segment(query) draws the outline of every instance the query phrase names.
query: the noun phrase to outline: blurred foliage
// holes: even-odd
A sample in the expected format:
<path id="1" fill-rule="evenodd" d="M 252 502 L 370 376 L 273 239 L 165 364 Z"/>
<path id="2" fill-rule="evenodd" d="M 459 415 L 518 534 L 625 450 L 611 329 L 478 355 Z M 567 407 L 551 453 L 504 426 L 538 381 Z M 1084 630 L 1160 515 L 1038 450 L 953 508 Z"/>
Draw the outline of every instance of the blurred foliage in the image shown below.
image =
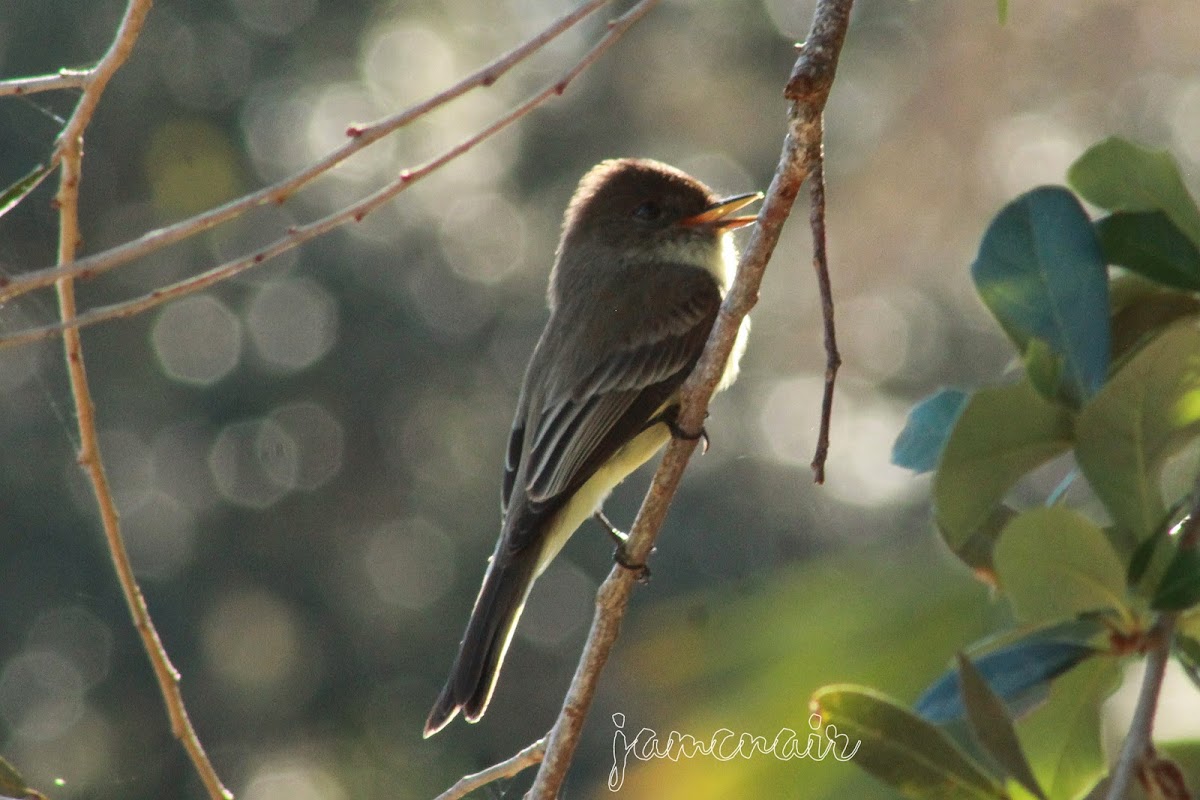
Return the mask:
<path id="1" fill-rule="evenodd" d="M 421 741 L 420 725 L 448 666 L 495 534 L 501 454 L 523 366 L 544 319 L 544 287 L 563 207 L 578 176 L 601 158 L 628 154 L 662 158 L 729 192 L 766 187 L 782 141 L 782 87 L 811 14 L 811 2 L 675 2 L 665 2 L 559 99 L 363 221 L 213 291 L 133 320 L 88 329 L 84 338 L 108 466 L 136 567 L 200 733 L 226 782 L 241 799 L 431 797 L 459 776 L 514 753 L 548 728 L 572 671 L 611 547 L 585 528 L 538 584 L 486 720 Z M 568 794 L 606 797 L 616 713 L 661 731 L 807 732 L 808 696 L 823 683 L 851 680 L 909 699 L 951 662 L 955 649 L 1009 622 L 960 567 L 939 556 L 927 500 L 929 485 L 887 462 L 906 409 L 936 386 L 986 384 L 1012 355 L 974 294 L 967 271 L 981 231 L 1000 205 L 1036 185 L 1057 182 L 1090 141 L 1116 131 L 1177 153 L 1186 184 L 1200 162 L 1200 77 L 1195 62 L 1196 4 L 1082 0 L 1013 6 L 1006 26 L 974 4 L 860 0 L 828 112 L 829 229 L 843 358 L 827 487 L 809 485 L 823 358 L 805 226 L 792 220 L 767 275 L 741 380 L 713 406 L 711 453 L 693 464 L 658 549 L 652 586 L 641 591 L 573 772 Z M 320 3 L 316 0 L 159 0 L 128 65 L 114 79 L 87 134 L 82 197 L 84 253 L 96 252 L 298 170 L 341 142 L 347 126 L 415 103 L 536 32 L 564 8 L 551 0 Z M 90 494 L 75 464 L 70 402 L 56 344 L 0 351 L 0 499 L 0 750 L 32 784 L 63 798 L 201 797 L 201 790 L 175 741 L 109 568 Z M 243 253 L 352 198 L 469 134 L 566 67 L 604 27 L 597 17 L 509 76 L 378 144 L 301 195 L 79 287 L 86 305 L 124 299 Z M 650 796 L 870 797 L 887 792 L 849 765 L 756 759 L 637 763 L 621 792 Z M 0 1 L 0 77 L 38 74 L 95 61 L 109 43 L 123 6 L 118 0 Z M 12 186 L 46 160 L 74 93 L 0 99 L 0 186 Z M 0 267 L 10 275 L 52 264 L 56 233 L 49 180 L 0 219 Z M 1190 310 L 1172 302 L 1133 302 L 1113 342 L 1140 343 L 1138 331 Z M 50 322 L 53 300 L 43 295 L 0 308 L 6 330 Z M 1195 736 L 1194 697 L 1178 693 L 1159 718 L 1164 729 Z M 1042 499 L 1063 476 L 1051 468 L 1016 488 L 1017 500 Z M 636 477 L 609 504 L 610 517 L 631 520 L 643 482 Z M 1053 685 L 1110 686 L 1112 673 L 1089 678 L 1087 663 Z M 1156 260 L 1168 272 L 1191 255 L 1173 247 Z M 1177 224 L 1172 209 L 1128 206 L 1117 213 L 1158 213 Z"/>
<path id="2" fill-rule="evenodd" d="M 1001 589 L 1018 623 L 1042 627 L 972 662 L 960 653 L 957 675 L 939 678 L 910 711 L 873 689 L 834 683 L 813 694 L 830 740 L 843 730 L 866 745 L 856 764 L 911 798 L 1008 798 L 1031 795 L 1042 800 L 1076 800 L 1090 794 L 1108 771 L 1101 744 L 1101 705 L 1114 689 L 1121 657 L 1145 658 L 1157 623 L 1150 610 L 1185 611 L 1200 603 L 1200 563 L 1194 533 L 1180 533 L 1200 509 L 1200 314 L 1169 316 L 1144 329 L 1136 351 L 1112 353 L 1112 320 L 1139 300 L 1109 301 L 1110 263 L 1183 288 L 1200 281 L 1200 265 L 1182 258 L 1163 271 L 1163 247 L 1147 246 L 1145 227 L 1110 229 L 1104 241 L 1120 258 L 1102 250 L 1101 237 L 1072 193 L 1060 186 L 1034 188 L 1006 205 L 987 228 L 972 273 L 978 292 L 1016 348 L 1025 369 L 1018 382 L 958 399 L 941 390 L 916 406 L 894 449 L 898 461 L 922 473 L 935 461 L 934 514 L 945 542 L 960 559 Z M 1114 137 L 1090 149 L 1068 170 L 1073 186 L 1107 211 L 1163 211 L 1152 230 L 1166 233 L 1167 242 L 1193 238 L 1184 227 L 1199 214 L 1171 156 Z M 1064 488 L 1076 480 L 1074 468 L 1041 506 L 1019 511 L 1005 501 L 1015 483 L 1068 448 L 1103 512 L 1097 521 L 1062 503 Z M 1137 779 L 1171 797 L 1189 796 L 1181 765 L 1158 756 Z M 1165 642 L 1194 683 L 1197 643 L 1186 626 Z M 1029 695 L 1051 697 L 1034 717 L 1058 729 L 1050 736 L 1035 722 L 1023 745 L 1017 731 L 1030 710 Z M 1186 454 L 1172 481 L 1164 481 L 1165 465 L 1182 451 Z M 958 413 L 936 413 L 949 396 Z M 1067 706 L 1053 701 L 1072 683 Z"/>

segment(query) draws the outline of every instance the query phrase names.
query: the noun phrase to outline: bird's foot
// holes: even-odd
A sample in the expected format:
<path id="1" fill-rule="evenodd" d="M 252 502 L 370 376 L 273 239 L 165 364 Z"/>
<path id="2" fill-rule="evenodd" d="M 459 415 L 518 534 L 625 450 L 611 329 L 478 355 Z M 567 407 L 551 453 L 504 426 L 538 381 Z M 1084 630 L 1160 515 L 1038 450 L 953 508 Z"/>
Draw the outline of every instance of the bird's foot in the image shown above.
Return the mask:
<path id="1" fill-rule="evenodd" d="M 699 432 L 689 432 L 684 430 L 674 419 L 664 421 L 673 437 L 689 441 L 701 441 L 702 454 L 706 454 L 710 444 L 710 440 L 705 427 L 701 426 Z"/>
<path id="2" fill-rule="evenodd" d="M 651 571 L 646 563 L 636 563 L 630 558 L 624 545 L 619 545 L 614 552 L 614 562 L 626 569 L 634 573 L 635 580 L 639 583 L 644 585 L 648 584 L 651 576 Z"/>
<path id="3" fill-rule="evenodd" d="M 616 548 L 614 552 L 614 562 L 623 567 L 636 573 L 636 578 L 639 583 L 648 583 L 651 574 L 648 566 L 644 563 L 634 563 L 627 553 L 626 547 L 628 540 L 628 535 L 616 528 L 613 524 L 601 510 L 597 510 L 592 517 L 597 521 L 616 544 Z"/>

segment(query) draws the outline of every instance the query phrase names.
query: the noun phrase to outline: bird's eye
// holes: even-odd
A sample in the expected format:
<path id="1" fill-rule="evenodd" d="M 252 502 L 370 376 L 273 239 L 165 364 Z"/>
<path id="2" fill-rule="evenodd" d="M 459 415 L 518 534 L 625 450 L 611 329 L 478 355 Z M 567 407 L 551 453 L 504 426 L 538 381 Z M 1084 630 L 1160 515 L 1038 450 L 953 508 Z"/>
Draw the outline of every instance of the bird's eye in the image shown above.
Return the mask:
<path id="1" fill-rule="evenodd" d="M 646 201 L 637 206 L 632 212 L 632 216 L 636 219 L 643 222 L 652 222 L 658 220 L 662 214 L 662 210 L 660 206 L 653 201 Z"/>

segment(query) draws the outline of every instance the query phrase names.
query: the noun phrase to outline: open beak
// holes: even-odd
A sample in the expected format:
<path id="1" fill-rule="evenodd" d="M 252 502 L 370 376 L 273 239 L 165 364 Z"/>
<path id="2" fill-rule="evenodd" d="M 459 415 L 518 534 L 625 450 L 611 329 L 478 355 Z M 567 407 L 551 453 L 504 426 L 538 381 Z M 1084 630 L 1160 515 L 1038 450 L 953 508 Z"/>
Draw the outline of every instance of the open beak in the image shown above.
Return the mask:
<path id="1" fill-rule="evenodd" d="M 678 223 L 684 226 L 707 226 L 720 231 L 731 230 L 749 225 L 756 221 L 757 216 L 730 216 L 731 214 L 760 199 L 764 196 L 762 192 L 752 192 L 721 199 L 700 213 L 683 219 Z"/>

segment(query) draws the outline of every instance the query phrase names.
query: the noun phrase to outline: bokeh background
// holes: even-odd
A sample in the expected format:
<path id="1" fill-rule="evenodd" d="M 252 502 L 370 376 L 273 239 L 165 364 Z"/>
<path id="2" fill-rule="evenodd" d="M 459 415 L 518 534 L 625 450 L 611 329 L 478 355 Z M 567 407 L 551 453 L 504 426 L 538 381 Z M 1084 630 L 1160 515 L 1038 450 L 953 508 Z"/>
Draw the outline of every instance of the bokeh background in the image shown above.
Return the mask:
<path id="1" fill-rule="evenodd" d="M 497 530 L 500 460 L 523 366 L 544 321 L 544 288 L 563 208 L 579 175 L 601 158 L 632 154 L 668 160 L 729 193 L 766 187 L 779 154 L 785 109 L 781 91 L 812 12 L 811 0 L 665 1 L 560 97 L 362 221 L 212 290 L 132 319 L 90 328 L 84 338 L 107 463 L 134 563 L 198 729 L 226 783 L 244 800 L 425 798 L 532 741 L 550 726 L 585 636 L 594 590 L 611 565 L 611 545 L 587 526 L 536 587 L 485 721 L 421 741 L 420 727 L 452 657 Z M 943 552 L 929 527 L 928 482 L 888 465 L 889 449 L 912 402 L 941 385 L 996 382 L 1013 354 L 974 296 L 967 268 L 987 219 L 1012 196 L 1038 184 L 1063 181 L 1065 167 L 1092 142 L 1117 132 L 1175 152 L 1194 188 L 1200 163 L 1200 6 L 1191 0 L 1012 0 L 1008 24 L 997 23 L 995 2 L 860 0 L 828 112 L 829 237 L 843 359 L 826 487 L 810 484 L 823 358 L 804 210 L 790 222 L 765 281 L 740 382 L 712 406 L 710 452 L 691 466 L 659 544 L 651 585 L 638 590 L 564 797 L 606 797 L 616 713 L 625 714 L 624 732 L 807 731 L 807 696 L 822 683 L 857 680 L 910 701 L 963 644 L 1007 625 L 1005 610 Z M 88 130 L 82 200 L 84 253 L 96 252 L 290 174 L 341 143 L 348 122 L 371 120 L 421 100 L 530 36 L 569 6 L 561 0 L 162 0 Z M 72 412 L 57 342 L 0 352 L 0 751 L 54 798 L 201 798 L 202 789 L 168 730 L 158 694 L 112 575 L 89 490 L 75 462 Z M 599 15 L 493 86 L 473 93 L 370 149 L 296 197 L 79 287 L 86 305 L 131 297 L 244 252 L 353 199 L 469 134 L 566 68 L 604 31 Z M 887 797 L 889 792 L 845 765 L 760 759 L 630 763 L 623 797 Z M 115 0 L 0 0 L 0 78 L 43 73 L 96 60 L 110 41 L 123 5 Z M 0 98 L 0 185 L 47 157 L 73 95 Z M 47 185 L 0 221 L 0 266 L 10 275 L 53 263 L 56 228 Z M 1165 704 L 1160 730 L 1171 737 L 1196 736 L 1196 695 L 1182 689 Z M 7 331 L 54 320 L 48 294 L 0 308 Z M 633 519 L 648 470 L 617 491 L 607 510 L 622 525 Z M 525 777 L 489 788 L 482 797 L 519 797 Z M 1110 705 L 1116 733 L 1131 702 L 1122 694 Z"/>

